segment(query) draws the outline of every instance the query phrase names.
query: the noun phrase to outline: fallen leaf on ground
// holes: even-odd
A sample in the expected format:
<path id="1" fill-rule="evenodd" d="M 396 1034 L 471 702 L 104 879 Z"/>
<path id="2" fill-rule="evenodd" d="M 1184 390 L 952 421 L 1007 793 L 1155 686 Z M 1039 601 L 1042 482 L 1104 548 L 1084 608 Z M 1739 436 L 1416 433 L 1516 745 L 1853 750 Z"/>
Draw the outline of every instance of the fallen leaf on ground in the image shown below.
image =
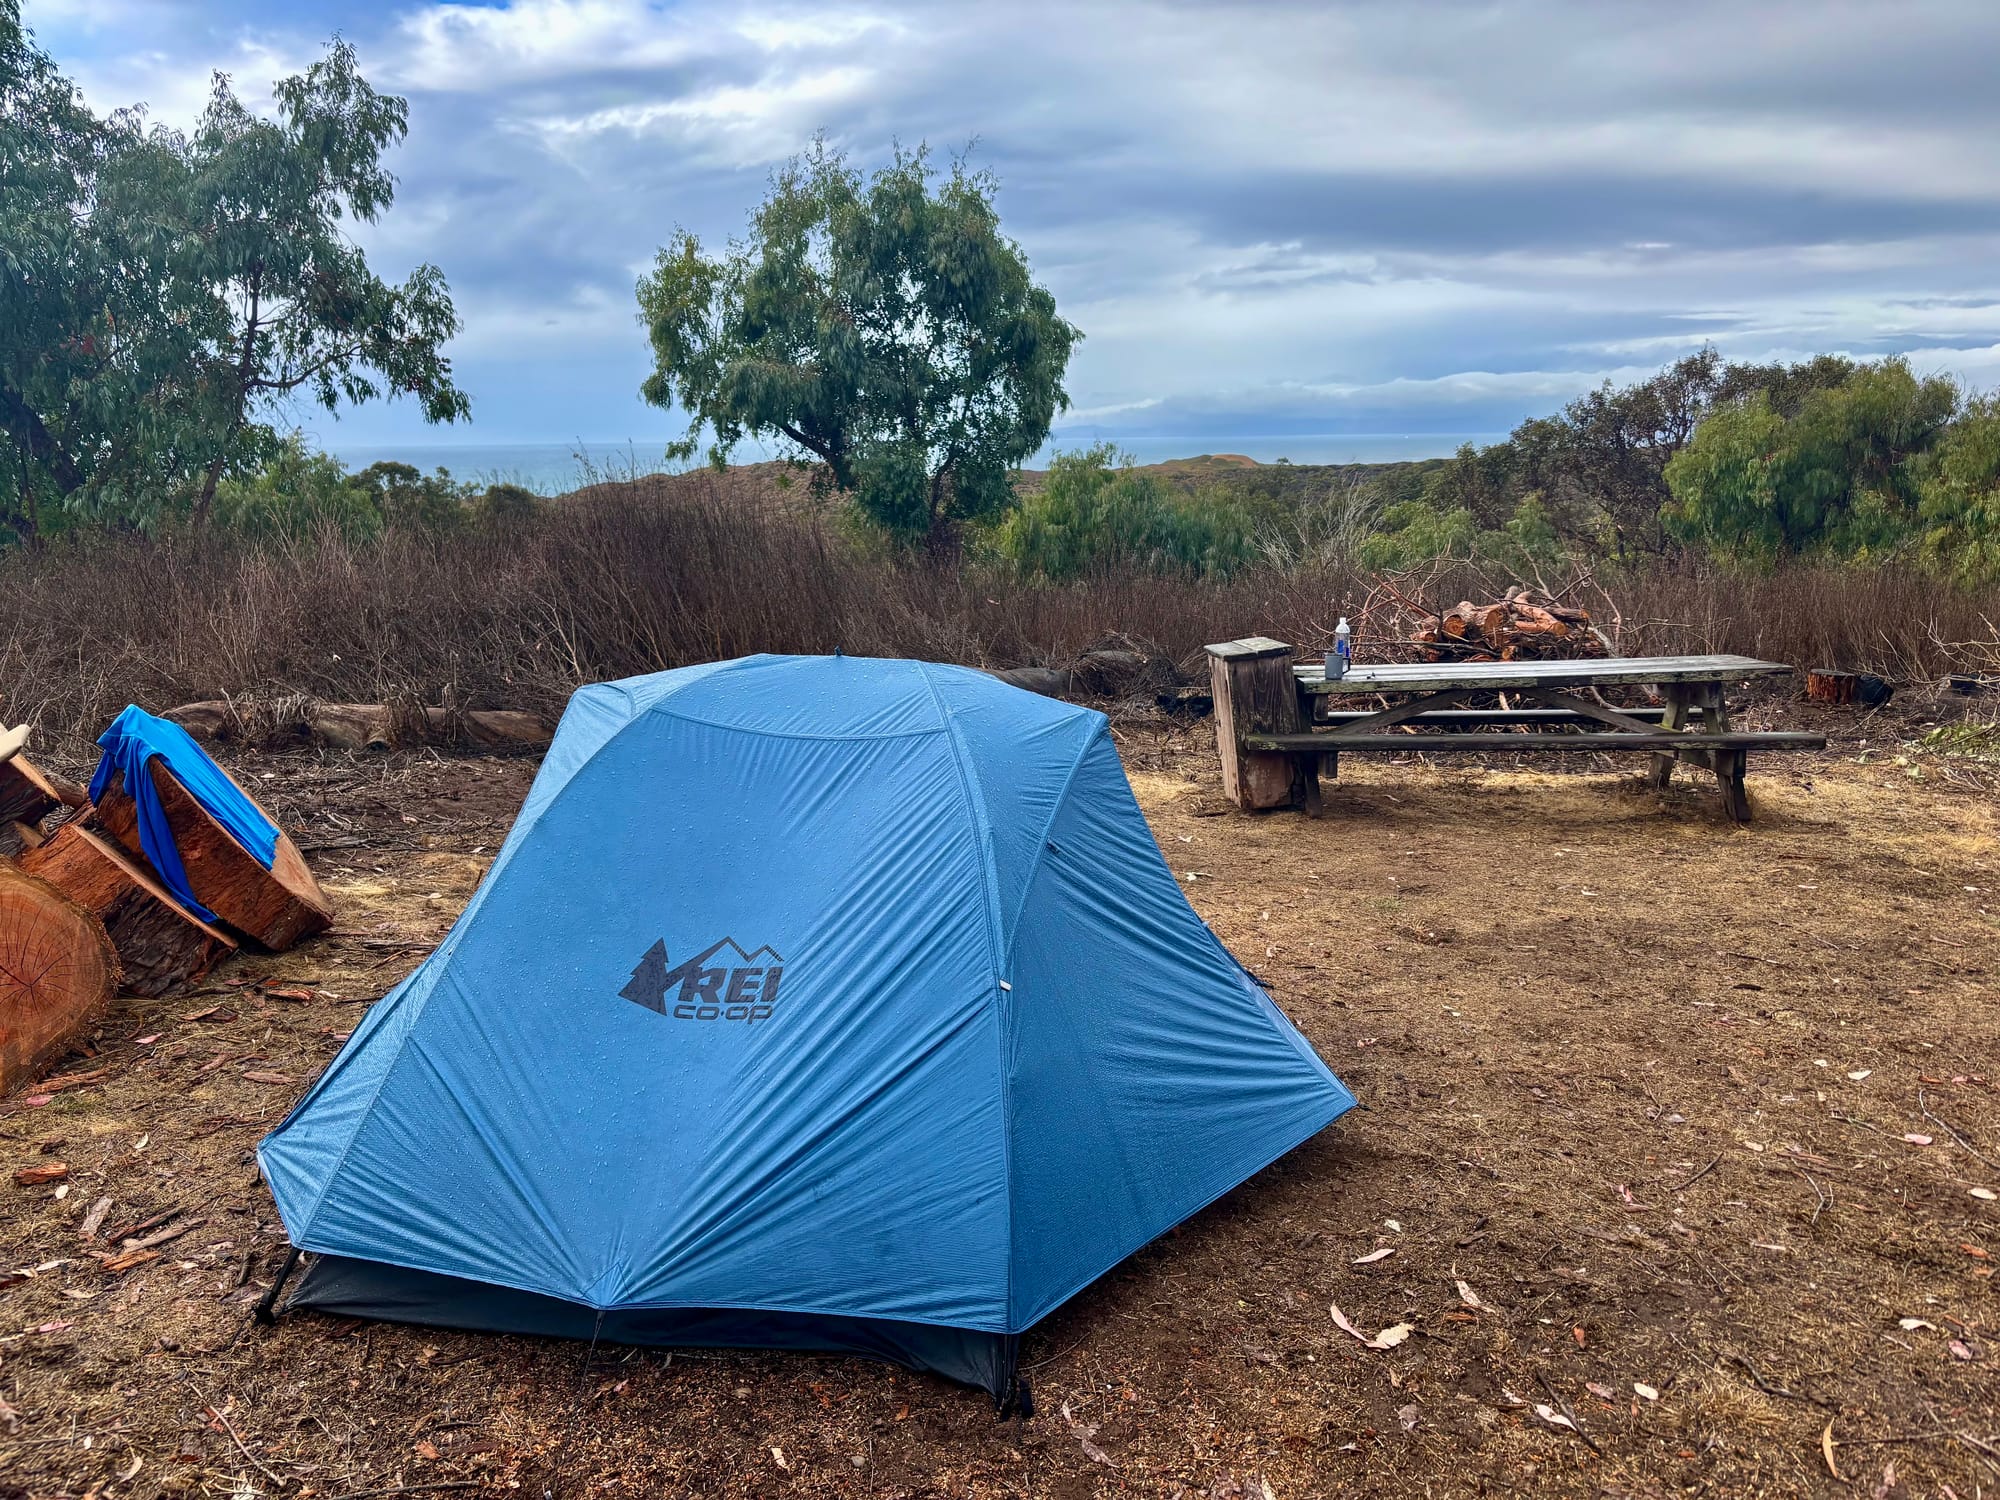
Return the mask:
<path id="1" fill-rule="evenodd" d="M 1969 1190 L 1971 1196 L 1978 1200 L 1990 1202 L 1999 1197 L 1994 1191 L 1981 1187 L 1976 1187 Z"/>
<path id="2" fill-rule="evenodd" d="M 252 1070 L 244 1072 L 241 1076 L 248 1081 L 264 1084 L 276 1085 L 287 1084 L 294 1081 L 292 1076 L 268 1070 Z"/>
<path id="3" fill-rule="evenodd" d="M 1466 1281 L 1460 1279 L 1455 1282 L 1456 1288 L 1462 1302 L 1468 1307 L 1479 1310 L 1491 1310 L 1488 1304 L 1484 1303 L 1470 1287 Z"/>
<path id="4" fill-rule="evenodd" d="M 1405 1341 L 1415 1331 L 1413 1325 L 1400 1323 L 1384 1329 L 1378 1335 L 1371 1337 L 1363 1332 L 1351 1322 L 1337 1305 L 1330 1305 L 1330 1314 L 1337 1327 L 1344 1331 L 1370 1349 L 1385 1350 L 1393 1348 Z"/>
<path id="5" fill-rule="evenodd" d="M 427 1460 L 436 1460 L 441 1455 L 435 1445 L 426 1440 L 422 1440 L 414 1445 L 414 1451 L 421 1457 Z"/>
<path id="6" fill-rule="evenodd" d="M 113 1203 L 112 1197 L 102 1196 L 94 1203 L 79 1225 L 79 1236 L 86 1239 L 93 1237 L 101 1225 Z"/>
<path id="7" fill-rule="evenodd" d="M 1358 1266 L 1375 1263 L 1393 1255 L 1395 1251 L 1393 1247 L 1383 1247 L 1355 1259 L 1352 1264 Z"/>
<path id="8" fill-rule="evenodd" d="M 1118 1467 L 1105 1451 L 1092 1441 L 1099 1428 L 1097 1424 L 1084 1424 L 1076 1419 L 1067 1402 L 1061 1408 L 1061 1414 L 1085 1455 L 1094 1461 L 1112 1467 Z"/>
<path id="9" fill-rule="evenodd" d="M 1405 1431 L 1413 1431 L 1418 1422 L 1419 1410 L 1415 1404 L 1410 1404 L 1397 1409 L 1398 1422 Z"/>
<path id="10" fill-rule="evenodd" d="M 1659 1391 L 1651 1385 L 1641 1382 L 1634 1382 L 1633 1387 L 1634 1392 L 1642 1398 L 1649 1401 L 1655 1401 L 1659 1399 Z"/>
<path id="11" fill-rule="evenodd" d="M 160 1038 L 160 1034 L 153 1034 L 133 1039 L 136 1045 L 150 1045 L 157 1042 Z"/>
<path id="12" fill-rule="evenodd" d="M 1585 1382 L 1585 1389 L 1593 1395 L 1607 1402 L 1611 1402 L 1617 1399 L 1618 1393 L 1611 1387 L 1595 1382 Z"/>
<path id="13" fill-rule="evenodd" d="M 1906 1133 L 1902 1138 L 1905 1142 L 1923 1146 L 1927 1146 L 1933 1143 L 1933 1137 L 1918 1133 Z"/>
<path id="14" fill-rule="evenodd" d="M 1937 1332 L 1937 1325 L 1925 1319 L 1918 1317 L 1905 1317 L 1899 1320 L 1899 1327 L 1905 1331 L 1914 1331 L 1918 1329 L 1926 1329 Z"/>
<path id="15" fill-rule="evenodd" d="M 1537 1403 L 1533 1409 L 1537 1415 L 1552 1425 L 1576 1431 L 1575 1425 L 1570 1418 L 1546 1404 Z"/>
<path id="16" fill-rule="evenodd" d="M 1835 1444 L 1832 1436 L 1833 1420 L 1830 1419 L 1823 1430 L 1820 1446 L 1827 1469 L 1834 1479 L 1839 1482 L 1845 1482 L 1835 1462 L 1834 1453 Z"/>
<path id="17" fill-rule="evenodd" d="M 1970 1348 L 1964 1343 L 1957 1339 L 1950 1339 L 1948 1343 L 1948 1348 L 1955 1359 L 1962 1361 L 1969 1361 L 1975 1358 Z"/>
<path id="18" fill-rule="evenodd" d="M 774 1446 L 769 1449 L 773 1459 L 780 1469 L 789 1472 L 790 1466 L 781 1447 Z"/>
<path id="19" fill-rule="evenodd" d="M 1849 1072 L 1846 1076 L 1849 1080 L 1858 1082 L 1866 1079 L 1871 1076 L 1872 1070 L 1866 1069 L 1862 1069 Z"/>

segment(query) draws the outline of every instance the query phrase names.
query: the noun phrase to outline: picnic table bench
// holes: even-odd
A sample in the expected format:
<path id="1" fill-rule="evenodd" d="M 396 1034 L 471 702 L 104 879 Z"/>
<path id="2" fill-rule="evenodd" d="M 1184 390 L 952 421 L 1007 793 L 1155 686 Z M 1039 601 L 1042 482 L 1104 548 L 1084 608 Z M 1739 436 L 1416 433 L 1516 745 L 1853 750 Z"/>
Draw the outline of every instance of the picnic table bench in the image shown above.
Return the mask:
<path id="1" fill-rule="evenodd" d="M 1207 646 L 1225 794 L 1246 810 L 1296 805 L 1316 815 L 1320 807 L 1320 774 L 1336 775 L 1340 753 L 1437 753 L 1638 751 L 1651 753 L 1650 784 L 1665 787 L 1677 762 L 1688 762 L 1715 773 L 1728 816 L 1740 823 L 1751 817 L 1744 781 L 1749 751 L 1824 749 L 1824 734 L 1733 729 L 1724 696 L 1726 683 L 1790 672 L 1784 664 L 1731 655 L 1466 663 L 1358 665 L 1329 680 L 1321 662 L 1296 663 L 1292 646 L 1269 638 L 1253 637 Z M 1597 688 L 1656 685 L 1663 702 L 1654 708 L 1606 705 Z M 1464 707 L 1470 697 L 1501 694 L 1502 707 Z M 1377 695 L 1385 706 L 1357 709 L 1333 706 Z"/>

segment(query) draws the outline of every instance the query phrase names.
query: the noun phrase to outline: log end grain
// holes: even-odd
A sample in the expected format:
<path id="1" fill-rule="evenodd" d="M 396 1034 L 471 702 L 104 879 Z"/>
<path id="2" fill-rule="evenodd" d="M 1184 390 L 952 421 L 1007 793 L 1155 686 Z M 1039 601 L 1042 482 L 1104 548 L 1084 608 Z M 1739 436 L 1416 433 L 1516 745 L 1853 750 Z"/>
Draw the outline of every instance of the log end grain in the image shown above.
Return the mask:
<path id="1" fill-rule="evenodd" d="M 101 922 L 56 887 L 9 864 L 0 864 L 0 1091 L 10 1091 L 34 1077 L 41 1068 L 67 1050 L 77 1036 L 107 1008 L 119 984 L 120 971 L 115 950 Z"/>

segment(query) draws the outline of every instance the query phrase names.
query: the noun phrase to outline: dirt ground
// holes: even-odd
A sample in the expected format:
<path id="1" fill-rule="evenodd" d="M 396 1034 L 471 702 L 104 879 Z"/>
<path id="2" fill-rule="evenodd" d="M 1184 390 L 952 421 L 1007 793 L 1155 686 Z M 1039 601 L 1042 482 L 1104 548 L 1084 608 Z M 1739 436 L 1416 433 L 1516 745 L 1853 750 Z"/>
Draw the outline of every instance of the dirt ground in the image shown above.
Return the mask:
<path id="1" fill-rule="evenodd" d="M 1104 1277 L 1025 1338 L 1040 1417 L 998 1425 L 987 1400 L 934 1379 L 852 1360 L 585 1347 L 295 1315 L 267 1330 L 249 1316 L 284 1247 L 251 1147 L 335 1052 L 366 1006 L 412 967 L 462 907 L 510 822 L 534 769 L 518 759 L 244 757 L 235 767 L 295 833 L 342 911 L 337 931 L 282 957 L 237 959 L 188 996 L 120 1003 L 91 1054 L 58 1065 L 70 1079 L 0 1104 L 0 1496 L 444 1494 L 487 1487 L 540 1496 L 1149 1496 L 1829 1494 L 1970 1499 L 1999 1487 L 2000 1023 L 1994 981 L 2000 878 L 1995 798 L 1843 755 L 1752 762 L 1753 826 L 1722 822 L 1712 785 L 1643 792 L 1629 763 L 1584 775 L 1372 762 L 1346 768 L 1322 819 L 1236 813 L 1222 801 L 1207 729 L 1122 728 L 1133 785 L 1188 896 L 1367 1105 Z M 111 1234 L 177 1208 L 185 1231 L 128 1271 L 103 1265 Z M 1333 1307 L 1364 1335 L 1408 1324 L 1403 1342 L 1372 1349 L 1336 1323 Z M 17 1170 L 61 1161 L 67 1183 L 14 1186 Z M 78 1228 L 103 1197 L 113 1202 L 91 1241 Z"/>

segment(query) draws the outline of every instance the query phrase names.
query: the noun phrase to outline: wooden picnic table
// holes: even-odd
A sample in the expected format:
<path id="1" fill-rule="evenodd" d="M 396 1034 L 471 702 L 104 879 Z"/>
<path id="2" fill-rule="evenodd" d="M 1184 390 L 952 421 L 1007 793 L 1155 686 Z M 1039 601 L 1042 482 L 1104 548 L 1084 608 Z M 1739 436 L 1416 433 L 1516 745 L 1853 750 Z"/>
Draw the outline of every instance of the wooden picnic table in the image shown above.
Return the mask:
<path id="1" fill-rule="evenodd" d="M 1290 645 L 1260 636 L 1208 646 L 1225 791 L 1244 809 L 1295 806 L 1318 812 L 1320 774 L 1337 775 L 1338 755 L 1349 752 L 1445 752 L 1642 751 L 1652 753 L 1649 782 L 1664 788 L 1677 762 L 1690 762 L 1715 773 L 1729 817 L 1742 823 L 1751 817 L 1744 781 L 1750 749 L 1824 749 L 1823 734 L 1739 730 L 1731 727 L 1725 685 L 1791 671 L 1783 664 L 1734 655 L 1716 655 L 1467 663 L 1357 665 L 1329 680 L 1321 662 L 1295 663 Z M 1603 686 L 1657 686 L 1662 701 L 1658 707 L 1615 707 L 1602 701 Z M 1499 694 L 1501 707 L 1466 707 L 1467 699 Z M 1338 705 L 1378 696 L 1383 706 L 1356 709 Z M 1495 726 L 1497 732 L 1467 731 L 1474 726 Z"/>

